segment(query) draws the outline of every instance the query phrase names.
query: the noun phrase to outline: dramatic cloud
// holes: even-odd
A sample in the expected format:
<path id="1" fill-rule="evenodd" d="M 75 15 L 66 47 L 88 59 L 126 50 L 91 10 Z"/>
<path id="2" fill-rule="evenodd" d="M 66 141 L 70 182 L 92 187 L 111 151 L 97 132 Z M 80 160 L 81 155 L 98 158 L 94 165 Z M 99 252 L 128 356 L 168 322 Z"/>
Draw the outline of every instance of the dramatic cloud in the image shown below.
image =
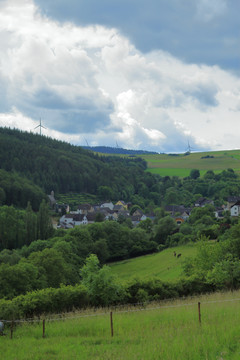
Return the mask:
<path id="1" fill-rule="evenodd" d="M 36 0 L 42 12 L 51 17 L 60 21 L 69 21 L 82 26 L 94 24 L 117 28 L 135 44 L 136 48 L 145 53 L 157 49 L 161 49 L 189 63 L 196 62 L 211 65 L 219 64 L 222 68 L 239 70 L 240 55 L 239 49 L 239 22 L 240 4 L 239 0 L 124 0 L 104 0 L 100 1 L 94 0 L 59 0 L 55 1 L 43 0 Z"/>
<path id="2" fill-rule="evenodd" d="M 10 0 L 0 2 L 0 125 L 14 127 L 32 131 L 37 125 L 41 116 L 45 127 L 44 134 L 77 144 L 83 144 L 87 140 L 90 145 L 106 145 L 115 146 L 116 141 L 121 147 L 151 149 L 158 151 L 186 151 L 188 140 L 195 149 L 210 148 L 214 149 L 239 147 L 238 141 L 240 97 L 240 82 L 239 77 L 217 66 L 194 64 L 189 64 L 162 50 L 154 50 L 146 53 L 138 50 L 130 40 L 115 28 L 97 25 L 80 26 L 70 22 L 58 22 L 42 14 L 39 8 L 30 0 Z M 196 18 L 208 23 L 211 19 L 221 17 L 227 6 L 225 1 L 213 1 L 210 6 L 205 0 L 197 1 L 194 9 Z"/>

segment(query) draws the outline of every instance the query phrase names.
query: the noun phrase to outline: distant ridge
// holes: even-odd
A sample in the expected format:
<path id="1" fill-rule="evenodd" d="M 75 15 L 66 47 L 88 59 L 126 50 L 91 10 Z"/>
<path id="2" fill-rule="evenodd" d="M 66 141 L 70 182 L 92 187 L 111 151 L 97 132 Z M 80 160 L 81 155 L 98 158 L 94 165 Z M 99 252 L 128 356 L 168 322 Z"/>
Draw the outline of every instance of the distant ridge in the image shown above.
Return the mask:
<path id="1" fill-rule="evenodd" d="M 117 147 L 99 146 L 82 146 L 82 148 L 96 152 L 107 154 L 116 154 L 131 155 L 135 155 L 152 154 L 158 154 L 157 152 L 142 150 L 133 150 L 125 149 Z"/>

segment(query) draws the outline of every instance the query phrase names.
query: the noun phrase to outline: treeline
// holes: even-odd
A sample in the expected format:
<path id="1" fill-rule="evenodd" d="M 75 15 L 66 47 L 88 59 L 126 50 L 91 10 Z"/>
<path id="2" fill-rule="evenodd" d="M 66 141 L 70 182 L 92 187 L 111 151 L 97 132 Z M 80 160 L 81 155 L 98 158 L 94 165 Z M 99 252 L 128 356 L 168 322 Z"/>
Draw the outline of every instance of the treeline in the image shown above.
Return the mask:
<path id="1" fill-rule="evenodd" d="M 138 155 L 149 154 L 147 155 L 154 154 L 158 154 L 157 152 L 140 150 L 133 150 L 116 147 L 102 146 L 83 146 L 84 149 L 91 150 L 95 152 L 97 152 L 107 154 L 115 154 L 130 155 L 135 156 L 133 155 Z"/>
<path id="2" fill-rule="evenodd" d="M 231 169 L 223 170 L 220 174 L 215 174 L 212 170 L 208 170 L 203 177 L 200 177 L 200 173 L 198 169 L 192 169 L 188 177 L 181 179 L 176 176 L 171 177 L 167 176 L 163 177 L 158 177 L 158 183 L 153 186 L 152 189 L 153 193 L 150 193 L 150 198 L 154 198 L 158 204 L 165 205 L 183 205 L 187 207 L 191 206 L 201 197 L 205 197 L 214 200 L 214 204 L 221 207 L 226 201 L 229 196 L 239 196 L 240 192 L 240 183 L 238 175 Z M 147 193 L 146 188 L 144 193 Z"/>

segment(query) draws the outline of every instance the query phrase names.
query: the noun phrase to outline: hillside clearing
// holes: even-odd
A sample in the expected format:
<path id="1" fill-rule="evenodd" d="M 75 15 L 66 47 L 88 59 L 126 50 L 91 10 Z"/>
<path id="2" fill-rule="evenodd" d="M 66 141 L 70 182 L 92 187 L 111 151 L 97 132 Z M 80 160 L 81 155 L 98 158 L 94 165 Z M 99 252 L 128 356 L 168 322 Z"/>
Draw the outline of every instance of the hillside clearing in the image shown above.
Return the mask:
<path id="1" fill-rule="evenodd" d="M 117 262 L 112 264 L 111 265 L 112 272 L 116 274 L 119 278 L 123 280 L 127 280 L 131 278 L 138 277 L 142 279 L 147 279 L 153 277 L 157 277 L 164 281 L 173 281 L 177 280 L 181 277 L 182 271 L 182 265 L 184 261 L 187 257 L 191 257 L 195 256 L 197 249 L 195 244 L 193 245 L 189 245 L 181 246 L 173 248 L 169 248 L 159 253 L 152 254 Z M 181 253 L 181 257 L 177 258 L 173 255 L 174 250 L 177 254 Z"/>

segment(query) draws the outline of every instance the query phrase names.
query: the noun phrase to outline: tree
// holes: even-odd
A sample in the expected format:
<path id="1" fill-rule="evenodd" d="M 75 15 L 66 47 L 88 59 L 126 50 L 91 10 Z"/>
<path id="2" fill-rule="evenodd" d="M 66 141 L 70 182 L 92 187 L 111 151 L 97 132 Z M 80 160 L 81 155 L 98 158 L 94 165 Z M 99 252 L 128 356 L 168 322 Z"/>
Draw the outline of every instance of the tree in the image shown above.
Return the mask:
<path id="1" fill-rule="evenodd" d="M 31 254 L 28 258 L 29 262 L 41 269 L 42 269 L 46 277 L 48 286 L 51 287 L 58 287 L 62 283 L 66 283 L 66 278 L 67 270 L 66 263 L 61 253 L 56 250 L 52 248 L 47 248 L 40 252 L 36 252 Z"/>
<path id="2" fill-rule="evenodd" d="M 30 263 L 27 263 L 24 258 L 18 264 L 11 266 L 8 264 L 4 264 L 0 265 L 0 298 L 5 297 L 9 299 L 32 290 L 46 286 L 46 283 L 44 283 L 44 279 L 40 280 L 41 275 L 40 275 L 38 267 L 37 267 Z"/>
<path id="3" fill-rule="evenodd" d="M 37 217 L 33 211 L 31 205 L 29 201 L 27 207 L 25 214 L 25 219 L 26 237 L 26 242 L 25 240 L 26 245 L 28 245 L 33 241 L 37 239 Z"/>
<path id="4" fill-rule="evenodd" d="M 169 216 L 166 216 L 158 221 L 158 224 L 155 226 L 154 231 L 154 239 L 157 243 L 161 244 L 165 244 L 166 241 L 168 236 L 173 234 L 174 233 L 178 230 L 178 227 L 174 219 Z"/>
<path id="5" fill-rule="evenodd" d="M 111 268 L 105 265 L 101 268 L 97 256 L 92 254 L 86 259 L 85 264 L 80 271 L 80 274 L 82 279 L 82 283 L 86 288 L 91 300 L 92 304 L 96 306 L 107 306 L 116 302 L 124 298 L 124 293 L 122 285 L 118 282 L 116 277 L 111 273 Z"/>
<path id="6" fill-rule="evenodd" d="M 95 222 L 103 222 L 105 217 L 105 215 L 103 213 L 99 212 L 96 213 Z"/>
<path id="7" fill-rule="evenodd" d="M 137 228 L 138 227 L 145 230 L 146 232 L 146 233 L 150 234 L 152 232 L 153 224 L 152 220 L 149 218 L 145 218 L 147 219 L 142 221 L 138 224 Z"/>
<path id="8" fill-rule="evenodd" d="M 93 253 L 96 254 L 98 258 L 101 263 L 101 264 L 105 263 L 108 258 L 109 258 L 109 254 L 107 242 L 105 239 L 100 239 L 96 241 L 93 246 Z"/>
<path id="9" fill-rule="evenodd" d="M 108 186 L 99 186 L 97 191 L 98 195 L 101 199 L 102 200 L 111 200 L 113 198 L 113 194 L 112 189 Z"/>
<path id="10" fill-rule="evenodd" d="M 200 177 L 200 171 L 197 169 L 192 169 L 190 173 L 190 178 L 192 179 L 196 179 Z"/>
<path id="11" fill-rule="evenodd" d="M 43 200 L 40 205 L 39 211 L 38 214 L 38 237 L 42 240 L 48 239 L 52 234 L 53 233 L 53 229 L 49 213 L 49 209 L 48 205 L 45 200 Z"/>

